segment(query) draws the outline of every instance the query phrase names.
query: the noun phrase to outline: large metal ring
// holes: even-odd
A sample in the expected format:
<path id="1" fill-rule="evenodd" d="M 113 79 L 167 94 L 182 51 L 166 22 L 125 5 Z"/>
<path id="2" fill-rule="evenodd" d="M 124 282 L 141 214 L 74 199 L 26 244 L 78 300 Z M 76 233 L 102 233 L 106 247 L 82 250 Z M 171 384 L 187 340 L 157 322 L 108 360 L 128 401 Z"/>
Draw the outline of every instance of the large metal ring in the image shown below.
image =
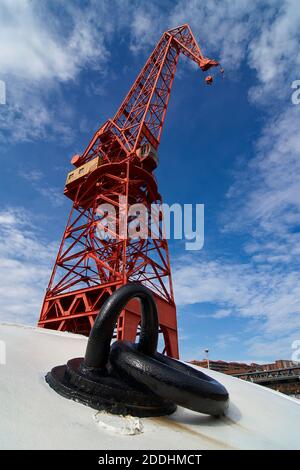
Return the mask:
<path id="1" fill-rule="evenodd" d="M 85 358 L 76 358 L 68 361 L 67 365 L 54 367 L 46 376 L 46 382 L 60 394 L 100 410 L 105 410 L 118 414 L 132 414 L 136 416 L 155 416 L 173 413 L 178 405 L 203 413 L 217 416 L 223 414 L 228 407 L 229 397 L 226 388 L 215 380 L 198 370 L 178 361 L 157 353 L 158 331 L 158 318 L 156 305 L 151 291 L 139 283 L 131 283 L 120 288 L 107 299 L 96 319 L 88 341 Z M 117 319 L 128 302 L 137 297 L 141 302 L 141 328 L 139 341 L 137 344 L 124 341 L 118 341 L 110 345 Z"/>
<path id="2" fill-rule="evenodd" d="M 138 346 L 138 350 L 148 355 L 152 355 L 156 352 L 158 339 L 158 317 L 156 304 L 150 290 L 138 283 L 129 283 L 116 290 L 106 301 L 96 319 L 90 334 L 87 347 L 84 362 L 84 367 L 91 368 L 103 369 L 107 364 L 110 351 L 110 346 L 115 326 L 119 316 L 126 305 L 131 299 L 136 298 L 141 301 L 141 328 Z"/>
<path id="3" fill-rule="evenodd" d="M 202 372 L 183 363 L 163 355 L 157 352 L 151 356 L 141 353 L 138 349 L 137 345 L 129 342 L 116 342 L 111 346 L 110 361 L 111 365 L 118 373 L 122 377 L 128 381 L 144 385 L 154 393 L 163 398 L 170 400 L 178 405 L 198 412 L 216 416 L 224 414 L 228 406 L 229 398 L 226 388 L 218 382 Z"/>

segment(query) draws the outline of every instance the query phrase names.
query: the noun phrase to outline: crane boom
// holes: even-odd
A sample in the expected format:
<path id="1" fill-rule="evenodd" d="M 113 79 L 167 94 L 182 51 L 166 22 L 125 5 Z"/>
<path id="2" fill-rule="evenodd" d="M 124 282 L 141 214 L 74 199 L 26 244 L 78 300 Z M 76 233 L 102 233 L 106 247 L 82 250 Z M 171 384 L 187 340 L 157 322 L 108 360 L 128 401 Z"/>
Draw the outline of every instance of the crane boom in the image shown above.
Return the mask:
<path id="1" fill-rule="evenodd" d="M 163 126 L 180 52 L 193 61 L 204 71 L 219 65 L 217 61 L 204 57 L 199 46 L 196 41 L 189 25 L 185 24 L 163 34 L 112 120 L 108 120 L 96 133 L 78 162 L 80 165 L 95 157 L 97 153 L 101 152 L 101 136 L 106 136 L 108 132 L 116 136 L 122 143 L 127 155 L 135 151 L 144 143 L 149 143 L 157 150 L 160 142 Z"/>

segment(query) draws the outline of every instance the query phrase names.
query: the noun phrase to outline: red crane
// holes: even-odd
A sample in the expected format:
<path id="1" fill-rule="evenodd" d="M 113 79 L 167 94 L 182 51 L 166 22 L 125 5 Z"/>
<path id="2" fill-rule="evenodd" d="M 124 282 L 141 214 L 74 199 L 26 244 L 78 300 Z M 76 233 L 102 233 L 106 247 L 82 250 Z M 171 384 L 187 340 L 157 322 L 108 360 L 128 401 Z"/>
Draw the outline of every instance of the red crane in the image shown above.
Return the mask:
<path id="1" fill-rule="evenodd" d="M 95 134 L 82 156 L 76 154 L 71 161 L 75 168 L 68 174 L 64 194 L 72 200 L 73 204 L 60 246 L 43 304 L 38 325 L 45 328 L 88 335 L 101 306 L 114 290 L 130 281 L 141 282 L 152 290 L 158 305 L 160 328 L 164 341 L 164 352 L 170 356 L 178 358 L 178 345 L 177 324 L 167 240 L 164 236 L 162 215 L 157 216 L 150 235 L 145 238 L 131 238 L 121 234 L 120 225 L 127 227 L 135 221 L 128 211 L 130 205 L 140 203 L 147 207 L 150 213 L 152 203 L 161 204 L 161 199 L 153 172 L 157 165 L 157 153 L 177 64 L 180 52 L 192 60 L 205 72 L 219 63 L 203 56 L 189 26 L 185 24 L 164 33 L 146 63 L 114 117 L 106 121 Z M 126 307 L 119 319 L 115 335 L 119 339 L 135 340 L 140 320 L 139 307 L 136 301 L 132 301 Z M 115 210 L 113 224 L 107 224 L 108 212 L 98 209 L 104 204 L 110 204 Z M 210 84 L 213 77 L 207 76 L 205 81 Z"/>

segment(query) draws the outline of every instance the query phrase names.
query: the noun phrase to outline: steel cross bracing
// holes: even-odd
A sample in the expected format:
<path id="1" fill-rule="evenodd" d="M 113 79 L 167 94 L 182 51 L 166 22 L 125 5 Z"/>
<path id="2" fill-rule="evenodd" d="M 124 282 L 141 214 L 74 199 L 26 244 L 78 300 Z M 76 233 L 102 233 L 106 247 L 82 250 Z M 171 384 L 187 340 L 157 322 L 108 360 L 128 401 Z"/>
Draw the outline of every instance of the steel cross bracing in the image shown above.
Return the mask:
<path id="1" fill-rule="evenodd" d="M 177 64 L 180 52 L 194 61 L 204 71 L 219 64 L 203 56 L 188 25 L 184 25 L 164 33 L 113 119 L 109 119 L 96 133 L 84 153 L 72 160 L 76 167 L 86 164 L 97 157 L 101 158 L 101 165 L 83 177 L 66 186 L 64 194 L 72 200 L 73 204 L 46 293 L 38 326 L 88 334 L 103 303 L 116 288 L 131 281 L 139 281 L 151 289 L 158 304 L 160 327 L 164 342 L 164 351 L 171 356 L 178 357 L 177 325 L 168 246 L 164 233 L 163 218 L 158 212 L 152 221 L 151 232 L 146 220 L 139 229 L 146 230 L 147 237 L 141 238 L 130 238 L 120 231 L 121 226 L 126 229 L 136 222 L 135 217 L 129 216 L 129 207 L 133 204 L 143 204 L 150 212 L 154 202 L 158 206 L 162 202 L 153 172 L 154 167 L 139 158 L 137 150 L 144 144 L 150 144 L 156 151 L 159 144 Z M 119 319 L 116 331 L 117 338 L 133 340 L 139 328 L 140 317 L 138 303 L 132 300 Z M 110 204 L 114 209 L 113 224 L 109 224 L 103 204 Z"/>

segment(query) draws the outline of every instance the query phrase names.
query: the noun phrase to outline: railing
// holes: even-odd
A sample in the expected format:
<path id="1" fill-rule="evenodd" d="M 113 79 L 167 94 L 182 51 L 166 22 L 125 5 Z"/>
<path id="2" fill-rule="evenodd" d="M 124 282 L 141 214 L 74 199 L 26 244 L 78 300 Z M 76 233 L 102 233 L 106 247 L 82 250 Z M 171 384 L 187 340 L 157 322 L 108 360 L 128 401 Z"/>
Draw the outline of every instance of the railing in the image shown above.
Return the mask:
<path id="1" fill-rule="evenodd" d="M 233 375 L 236 377 L 245 380 L 257 383 L 282 381 L 287 380 L 300 380 L 300 366 L 293 366 L 293 367 L 277 369 L 262 371 L 249 372 Z"/>

